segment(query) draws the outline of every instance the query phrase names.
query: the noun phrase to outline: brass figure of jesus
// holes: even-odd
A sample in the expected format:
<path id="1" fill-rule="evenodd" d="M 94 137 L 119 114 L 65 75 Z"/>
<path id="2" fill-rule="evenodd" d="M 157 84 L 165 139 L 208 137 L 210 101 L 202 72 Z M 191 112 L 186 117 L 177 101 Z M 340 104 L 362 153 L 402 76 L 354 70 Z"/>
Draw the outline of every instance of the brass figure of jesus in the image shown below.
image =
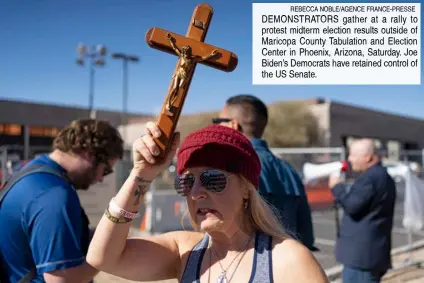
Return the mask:
<path id="1" fill-rule="evenodd" d="M 167 38 L 176 54 L 180 57 L 180 62 L 176 71 L 172 78 L 173 82 L 169 97 L 167 101 L 166 108 L 169 111 L 172 105 L 175 101 L 178 95 L 179 88 L 185 87 L 188 80 L 188 73 L 190 69 L 194 63 L 201 62 L 209 59 L 218 54 L 218 50 L 213 50 L 209 55 L 201 57 L 195 56 L 192 55 L 192 48 L 187 45 L 181 47 L 181 51 L 175 44 L 174 39 L 168 32 Z"/>

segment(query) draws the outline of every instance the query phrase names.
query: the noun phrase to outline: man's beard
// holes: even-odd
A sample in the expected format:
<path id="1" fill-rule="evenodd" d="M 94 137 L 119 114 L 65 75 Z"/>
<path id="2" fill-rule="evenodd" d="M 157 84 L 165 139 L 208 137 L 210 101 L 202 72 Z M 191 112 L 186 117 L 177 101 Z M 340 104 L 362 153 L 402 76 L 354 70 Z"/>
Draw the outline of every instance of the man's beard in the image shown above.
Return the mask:
<path id="1" fill-rule="evenodd" d="M 93 185 L 95 178 L 96 171 L 95 168 L 91 168 L 91 170 L 87 170 L 87 172 L 84 172 L 86 173 L 81 175 L 75 180 L 74 181 L 74 185 L 77 190 L 83 190 L 85 191 L 89 189 L 91 185 Z"/>
<path id="2" fill-rule="evenodd" d="M 91 185 L 92 184 L 78 184 L 80 185 L 76 185 L 76 189 L 78 190 L 82 190 L 85 191 L 89 189 Z"/>

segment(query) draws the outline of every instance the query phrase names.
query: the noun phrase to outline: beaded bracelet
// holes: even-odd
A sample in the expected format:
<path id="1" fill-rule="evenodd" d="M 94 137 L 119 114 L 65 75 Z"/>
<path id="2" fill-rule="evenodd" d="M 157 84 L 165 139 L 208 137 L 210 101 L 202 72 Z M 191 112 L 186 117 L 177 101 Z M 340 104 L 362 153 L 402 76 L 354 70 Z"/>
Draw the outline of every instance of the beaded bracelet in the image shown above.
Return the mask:
<path id="1" fill-rule="evenodd" d="M 115 223 L 127 223 L 131 221 L 132 221 L 132 219 L 124 218 L 118 218 L 111 215 L 109 211 L 109 208 L 106 208 L 104 215 L 111 221 Z"/>

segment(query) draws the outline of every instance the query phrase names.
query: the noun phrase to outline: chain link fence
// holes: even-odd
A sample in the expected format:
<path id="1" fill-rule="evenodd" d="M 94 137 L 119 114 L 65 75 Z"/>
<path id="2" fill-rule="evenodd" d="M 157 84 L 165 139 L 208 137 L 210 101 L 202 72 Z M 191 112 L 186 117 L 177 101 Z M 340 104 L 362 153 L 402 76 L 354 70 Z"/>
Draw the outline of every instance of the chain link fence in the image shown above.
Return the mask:
<path id="1" fill-rule="evenodd" d="M 312 164 L 313 165 L 319 165 L 345 161 L 346 150 L 342 147 L 329 147 L 325 148 L 271 148 L 271 151 L 278 157 L 288 162 L 299 174 L 302 179 L 305 180 L 305 173 L 306 165 Z M 322 177 L 310 182 L 305 182 L 305 188 L 309 203 L 312 209 L 331 209 L 334 205 L 334 200 L 332 195 L 328 186 L 328 176 L 326 177 Z"/>
<path id="2" fill-rule="evenodd" d="M 397 190 L 397 201 L 403 201 L 405 196 L 405 179 L 403 171 L 395 169 L 400 167 L 398 165 L 404 165 L 408 167 L 413 173 L 421 179 L 424 179 L 424 172 L 423 168 L 424 160 L 424 150 L 403 150 L 395 152 L 392 152 L 385 150 L 380 151 L 381 160 L 383 165 L 387 168 L 390 173 L 396 184 Z"/>

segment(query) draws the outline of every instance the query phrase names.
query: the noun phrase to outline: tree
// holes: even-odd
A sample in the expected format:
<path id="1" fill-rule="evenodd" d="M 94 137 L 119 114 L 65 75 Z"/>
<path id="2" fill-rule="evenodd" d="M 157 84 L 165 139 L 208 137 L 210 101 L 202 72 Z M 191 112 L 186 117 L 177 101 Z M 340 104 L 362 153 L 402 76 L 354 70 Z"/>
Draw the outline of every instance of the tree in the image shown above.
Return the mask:
<path id="1" fill-rule="evenodd" d="M 301 102 L 282 102 L 268 105 L 269 113 L 269 120 L 264 134 L 264 138 L 268 143 L 270 147 L 298 147 L 319 146 L 322 141 L 322 134 L 315 116 L 310 111 L 307 103 Z M 217 117 L 219 113 L 217 110 L 213 112 L 208 112 L 181 116 L 177 128 L 181 133 L 183 139 L 191 132 L 211 124 L 212 118 Z"/>
<path id="2" fill-rule="evenodd" d="M 270 147 L 298 147 L 319 146 L 322 140 L 322 134 L 315 116 L 309 110 L 308 104 L 301 102 L 280 102 L 269 106 L 269 119 L 267 127 L 264 134 L 264 138 L 269 143 Z"/>
<path id="3" fill-rule="evenodd" d="M 219 112 L 206 112 L 204 113 L 193 114 L 182 116 L 181 115 L 179 122 L 177 126 L 177 130 L 180 131 L 181 135 L 181 141 L 190 133 L 201 128 L 211 124 L 212 122 L 212 118 L 218 117 Z"/>

